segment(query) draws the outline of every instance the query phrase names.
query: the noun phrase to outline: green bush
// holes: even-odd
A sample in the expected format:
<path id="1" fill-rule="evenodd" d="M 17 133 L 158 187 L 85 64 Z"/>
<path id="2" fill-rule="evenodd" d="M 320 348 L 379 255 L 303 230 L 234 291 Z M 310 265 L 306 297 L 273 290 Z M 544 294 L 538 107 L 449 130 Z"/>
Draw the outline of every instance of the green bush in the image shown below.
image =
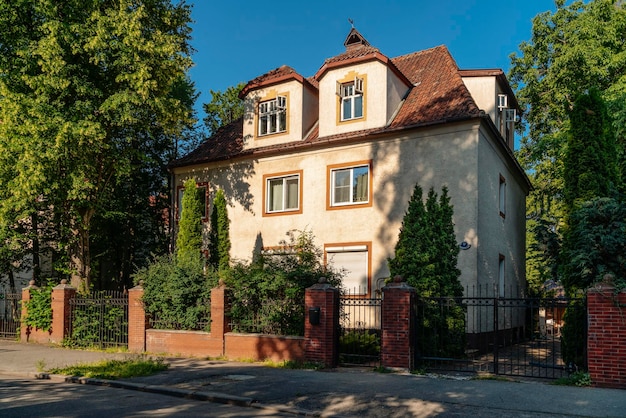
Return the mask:
<path id="1" fill-rule="evenodd" d="M 125 310 L 123 306 L 106 303 L 112 296 L 96 293 L 80 299 L 82 303 L 73 310 L 72 325 L 72 333 L 65 345 L 76 347 L 100 347 L 121 345 L 124 339 L 124 335 L 128 325 L 125 316 Z"/>
<path id="2" fill-rule="evenodd" d="M 381 349 L 381 342 L 378 333 L 371 331 L 350 331 L 340 337 L 339 345 L 340 347 L 340 353 L 345 354 L 352 354 L 368 356 L 379 356 Z"/>
<path id="3" fill-rule="evenodd" d="M 322 258 L 322 251 L 314 245 L 314 235 L 309 231 L 291 231 L 287 233 L 289 240 L 281 242 L 280 250 L 260 255 L 250 264 L 240 262 L 234 265 L 227 275 L 226 282 L 230 289 L 231 303 L 229 315 L 234 325 L 234 331 L 249 332 L 258 332 L 282 335 L 303 335 L 305 318 L 304 303 L 305 289 L 317 283 L 321 277 L 325 277 L 330 284 L 337 287 L 341 287 L 341 273 L 323 265 Z"/>
<path id="4" fill-rule="evenodd" d="M 135 283 L 143 282 L 144 294 L 143 299 L 145 312 L 157 321 L 155 327 L 167 329 L 198 329 L 198 324 L 206 323 L 203 329 L 209 330 L 210 306 L 210 290 L 218 284 L 217 275 L 211 271 L 205 274 L 203 260 L 199 259 L 186 260 L 183 266 L 179 265 L 173 256 L 162 256 L 154 259 L 153 263 L 146 267 L 139 270 L 134 276 Z"/>
<path id="5" fill-rule="evenodd" d="M 45 286 L 38 289 L 31 289 L 30 294 L 30 300 L 24 302 L 27 309 L 27 315 L 24 320 L 25 324 L 29 327 L 44 331 L 50 331 L 52 323 L 52 315 L 51 298 L 52 288 L 56 285 L 50 281 Z"/>

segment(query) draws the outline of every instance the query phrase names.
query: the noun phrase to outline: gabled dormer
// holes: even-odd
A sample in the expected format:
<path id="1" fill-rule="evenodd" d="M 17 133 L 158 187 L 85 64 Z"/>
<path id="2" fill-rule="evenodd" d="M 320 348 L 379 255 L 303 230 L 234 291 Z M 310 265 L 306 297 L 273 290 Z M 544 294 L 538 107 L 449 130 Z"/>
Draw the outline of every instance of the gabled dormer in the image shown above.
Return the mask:
<path id="1" fill-rule="evenodd" d="M 411 84 L 405 75 L 401 73 L 391 61 L 376 48 L 371 46 L 367 40 L 353 27 L 344 42 L 347 51 L 327 60 L 314 77 L 319 85 L 319 136 L 321 137 L 367 129 L 386 127 L 398 109 Z"/>
<path id="2" fill-rule="evenodd" d="M 288 143 L 302 140 L 317 121 L 318 107 L 318 100 L 317 89 L 312 82 L 303 77 L 290 67 L 282 66 L 248 82 L 240 94 L 240 98 L 244 100 L 243 136 L 245 149 Z"/>
<path id="3" fill-rule="evenodd" d="M 497 69 L 487 70 L 461 70 L 459 71 L 466 86 L 479 108 L 489 115 L 503 138 L 510 149 L 514 150 L 514 135 L 515 125 L 520 116 L 520 108 L 512 90 L 502 70 Z"/>

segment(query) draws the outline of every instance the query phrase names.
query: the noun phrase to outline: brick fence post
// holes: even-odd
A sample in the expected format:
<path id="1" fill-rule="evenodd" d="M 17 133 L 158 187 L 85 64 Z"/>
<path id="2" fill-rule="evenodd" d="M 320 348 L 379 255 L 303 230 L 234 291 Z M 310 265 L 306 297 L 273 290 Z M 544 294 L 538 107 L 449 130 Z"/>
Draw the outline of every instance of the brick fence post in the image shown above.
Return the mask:
<path id="1" fill-rule="evenodd" d="M 339 359 L 339 291 L 326 282 L 326 278 L 321 278 L 319 283 L 307 288 L 305 292 L 305 338 L 304 342 L 305 350 L 305 358 L 309 361 L 322 363 L 326 367 L 337 367 Z"/>
<path id="2" fill-rule="evenodd" d="M 588 370 L 593 384 L 598 387 L 617 388 L 626 389 L 626 292 L 615 293 L 615 288 L 611 284 L 602 283 L 588 290 L 587 295 L 588 325 L 587 352 L 588 358 Z"/>
<path id="3" fill-rule="evenodd" d="M 146 315 L 142 299 L 144 291 L 141 281 L 140 284 L 128 290 L 128 350 L 132 352 L 144 352 L 146 348 L 146 331 L 149 327 L 149 322 Z"/>
<path id="4" fill-rule="evenodd" d="M 211 337 L 222 341 L 222 348 L 221 350 L 223 356 L 225 352 L 225 334 L 231 331 L 229 321 L 226 315 L 226 308 L 228 304 L 228 289 L 221 280 L 219 286 L 211 290 L 211 322 L 210 333 Z"/>
<path id="5" fill-rule="evenodd" d="M 395 276 L 393 282 L 383 287 L 382 318 L 381 362 L 383 367 L 405 369 L 410 370 L 414 368 L 414 350 L 415 338 L 414 325 L 415 317 L 413 309 L 416 294 L 416 290 L 403 281 L 402 276 Z"/>
<path id="6" fill-rule="evenodd" d="M 25 321 L 28 314 L 27 307 L 27 303 L 31 298 L 31 290 L 38 289 L 38 288 L 35 284 L 35 280 L 31 280 L 28 286 L 22 289 L 21 317 L 20 320 L 20 341 L 27 342 L 29 338 L 30 330 Z"/>
<path id="7" fill-rule="evenodd" d="M 66 279 L 62 279 L 60 284 L 54 287 L 51 294 L 52 320 L 52 327 L 50 337 L 50 341 L 54 343 L 62 343 L 65 338 L 69 337 L 71 321 L 71 313 L 70 300 L 74 298 L 76 294 L 76 288 L 68 284 Z"/>

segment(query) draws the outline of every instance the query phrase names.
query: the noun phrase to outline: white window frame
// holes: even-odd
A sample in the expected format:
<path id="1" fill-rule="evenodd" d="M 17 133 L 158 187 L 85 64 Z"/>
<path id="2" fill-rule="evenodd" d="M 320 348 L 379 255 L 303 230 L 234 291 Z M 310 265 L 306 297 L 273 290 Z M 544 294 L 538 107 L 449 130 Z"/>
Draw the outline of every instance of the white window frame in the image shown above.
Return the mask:
<path id="1" fill-rule="evenodd" d="M 280 95 L 273 99 L 260 102 L 258 106 L 258 136 L 264 136 L 287 131 L 287 97 Z"/>
<path id="2" fill-rule="evenodd" d="M 265 203 L 266 213 L 279 213 L 299 211 L 300 209 L 301 177 L 299 173 L 282 176 L 267 177 L 265 185 L 266 189 L 266 201 Z M 271 209 L 272 202 L 273 204 L 271 183 L 278 180 L 282 181 L 282 209 Z M 296 179 L 297 181 L 296 194 L 297 192 L 296 201 L 296 208 L 287 208 L 289 201 L 289 191 L 288 184 L 289 180 L 293 180 Z"/>
<path id="3" fill-rule="evenodd" d="M 331 207 L 368 204 L 370 201 L 370 183 L 371 169 L 369 164 L 358 165 L 334 168 L 330 170 L 331 176 L 330 183 Z M 367 168 L 367 178 L 365 184 L 366 188 L 366 201 L 356 201 L 354 200 L 356 184 L 354 171 L 354 169 Z M 349 187 L 349 200 L 338 202 L 337 199 L 337 192 L 336 175 L 341 172 L 349 172 L 350 186 L 339 186 L 342 187 Z"/>
<path id="4" fill-rule="evenodd" d="M 354 255 L 358 254 L 357 258 L 361 258 L 362 266 L 363 270 L 358 272 L 346 271 L 342 281 L 343 286 L 349 295 L 358 295 L 360 296 L 369 294 L 369 289 L 370 285 L 369 274 L 370 269 L 369 262 L 370 250 L 369 245 L 364 245 L 360 244 L 356 245 L 333 245 L 325 246 L 326 259 L 327 263 L 333 265 L 333 255 L 338 254 L 350 254 Z M 341 268 L 345 266 L 335 265 L 334 268 Z"/>
<path id="5" fill-rule="evenodd" d="M 346 83 L 337 82 L 337 93 L 340 98 L 340 120 L 345 121 L 363 118 L 364 114 L 364 79 L 356 77 L 354 80 Z M 357 99 L 360 98 L 360 115 L 356 117 L 357 103 Z M 349 115 L 346 116 L 346 112 L 344 112 L 344 103 L 349 104 Z"/>

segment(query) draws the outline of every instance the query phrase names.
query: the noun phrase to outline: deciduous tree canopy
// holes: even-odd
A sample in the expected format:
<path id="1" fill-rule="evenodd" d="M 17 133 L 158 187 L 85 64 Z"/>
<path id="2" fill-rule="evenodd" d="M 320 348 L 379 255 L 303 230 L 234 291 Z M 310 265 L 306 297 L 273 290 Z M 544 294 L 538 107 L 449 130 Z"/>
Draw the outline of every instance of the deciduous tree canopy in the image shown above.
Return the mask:
<path id="1" fill-rule="evenodd" d="M 0 0 L 0 228 L 11 228 L 34 213 L 45 211 L 46 221 L 55 226 L 57 245 L 68 256 L 66 268 L 73 276 L 73 283 L 88 290 L 92 273 L 90 245 L 93 220 L 107 210 L 107 202 L 129 189 L 140 188 L 135 196 L 147 209 L 158 193 L 143 184 L 132 184 L 158 157 L 191 122 L 190 107 L 172 93 L 175 83 L 184 80 L 190 64 L 190 7 L 183 2 L 174 5 L 168 0 L 73 0 L 61 2 L 54 0 L 36 0 L 24 1 Z"/>

